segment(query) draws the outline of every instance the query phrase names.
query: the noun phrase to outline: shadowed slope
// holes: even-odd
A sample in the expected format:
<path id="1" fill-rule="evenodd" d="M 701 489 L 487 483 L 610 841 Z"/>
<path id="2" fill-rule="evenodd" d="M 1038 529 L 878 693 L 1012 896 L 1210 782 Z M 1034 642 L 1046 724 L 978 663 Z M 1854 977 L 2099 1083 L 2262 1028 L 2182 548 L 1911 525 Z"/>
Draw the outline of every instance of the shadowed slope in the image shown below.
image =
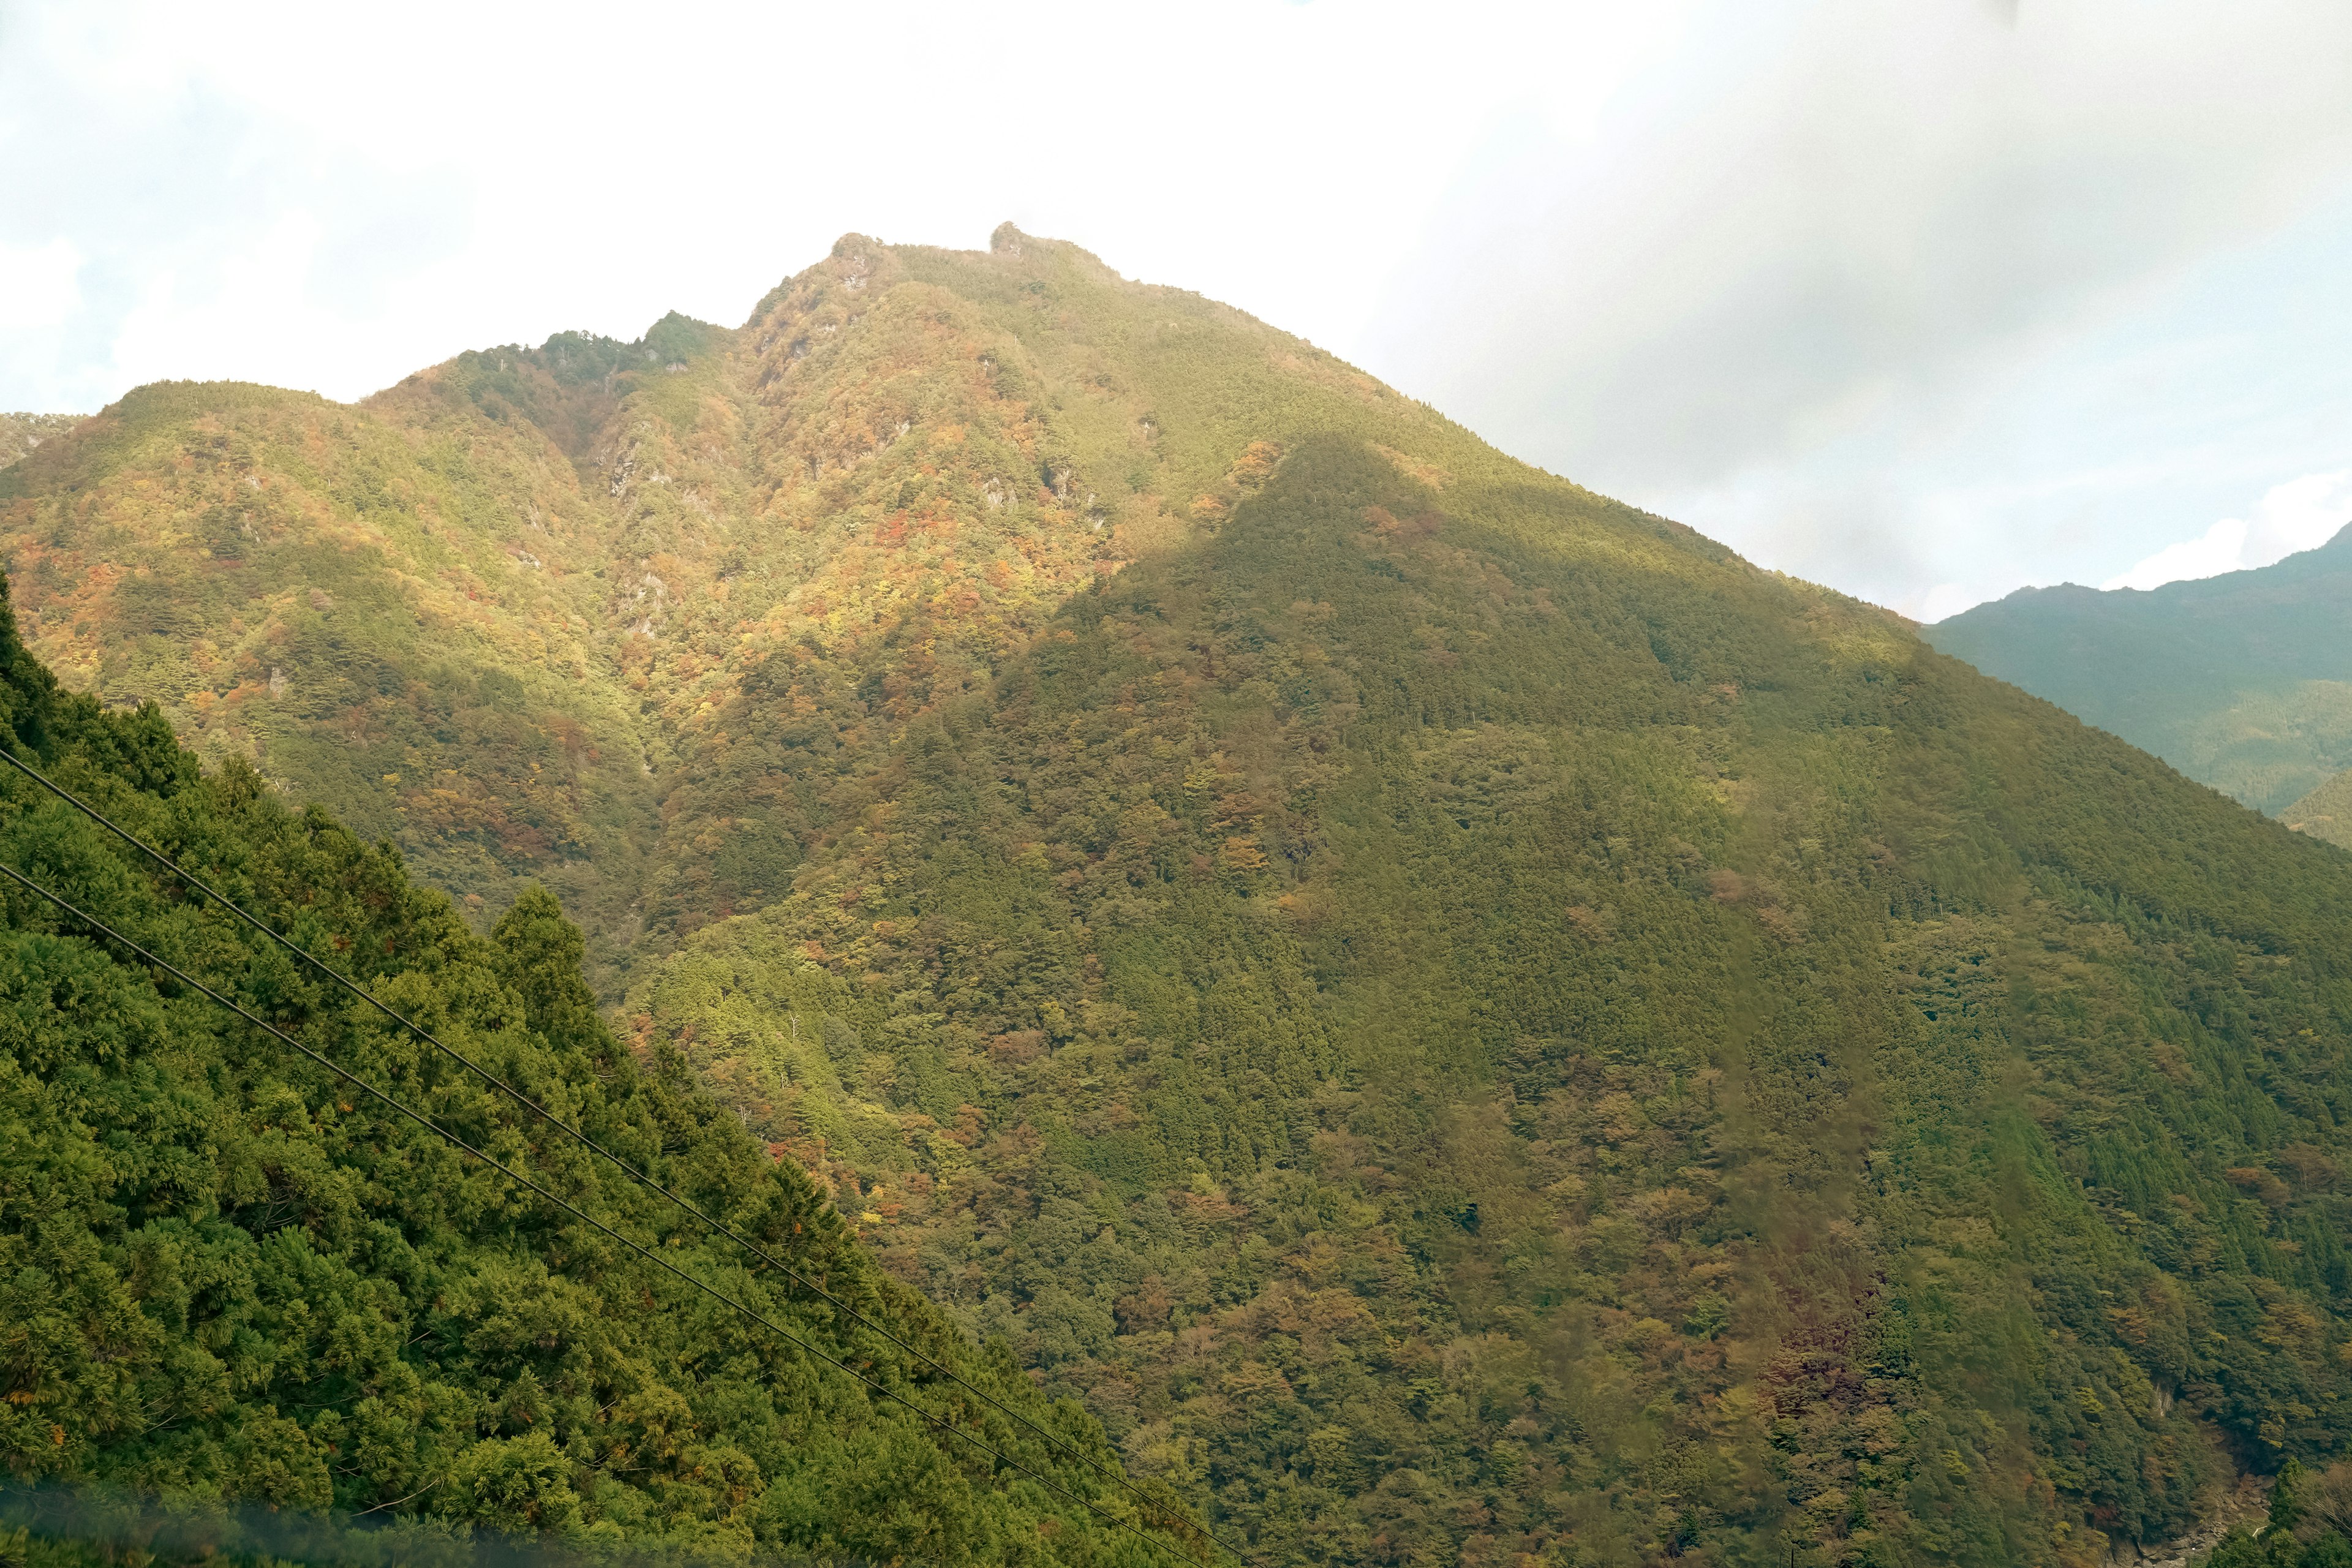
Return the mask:
<path id="1" fill-rule="evenodd" d="M 2182 1529 L 2237 1464 L 2338 1444 L 2347 1278 L 2335 1103 L 2344 1087 L 2342 865 L 2126 749 L 1927 650 L 1887 616 L 1752 569 L 1685 532 L 1536 478 L 1430 489 L 1354 440 L 1313 438 L 1214 534 L 1087 594 L 990 689 L 910 727 L 860 816 L 803 867 L 782 904 L 698 934 L 638 989 L 640 1027 L 685 1052 L 767 1137 L 823 1170 L 887 1258 L 1088 1403 L 1143 1461 L 1202 1487 L 1278 1562 L 1777 1554 L 2051 1563 Z"/>

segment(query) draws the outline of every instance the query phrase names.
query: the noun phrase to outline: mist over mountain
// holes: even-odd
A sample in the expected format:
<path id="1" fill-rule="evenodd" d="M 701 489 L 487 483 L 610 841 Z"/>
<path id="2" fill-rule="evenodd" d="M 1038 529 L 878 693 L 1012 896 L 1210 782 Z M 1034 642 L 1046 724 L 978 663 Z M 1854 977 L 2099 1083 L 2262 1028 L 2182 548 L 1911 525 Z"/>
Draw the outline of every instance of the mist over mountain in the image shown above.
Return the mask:
<path id="1" fill-rule="evenodd" d="M 989 1341 L 1263 1563 L 2087 1563 L 2183 1534 L 2246 1475 L 2334 1458 L 2352 1427 L 2350 1195 L 2352 863 L 1924 642 L 1894 616 L 1752 565 L 1695 532 L 1512 461 L 1440 416 L 1259 321 L 1005 226 L 984 254 L 844 240 L 728 329 L 669 316 L 634 343 L 580 336 L 462 354 L 352 406 L 255 386 L 151 385 L 0 471 L 0 542 L 30 649 L 89 700 L 77 723 L 170 728 L 229 779 L 240 767 L 384 840 L 490 936 L 437 926 L 452 952 L 488 964 L 561 893 L 633 1071 L 691 1074 L 677 1089 L 840 1218 L 845 1255 Z M 688 1397 L 669 1431 L 708 1452 L 732 1419 Z M 742 1507 L 815 1518 L 758 1461 Z M 601 1459 L 565 1448 L 549 1473 L 589 1498 Z M 277 1440 L 328 1452 L 341 1430 L 305 1412 Z M 314 1247 L 321 1221 L 298 1213 L 272 1246 Z M 2279 638 L 2277 680 L 2326 681 Z M 163 1343 L 195 1332 L 132 1299 Z"/>

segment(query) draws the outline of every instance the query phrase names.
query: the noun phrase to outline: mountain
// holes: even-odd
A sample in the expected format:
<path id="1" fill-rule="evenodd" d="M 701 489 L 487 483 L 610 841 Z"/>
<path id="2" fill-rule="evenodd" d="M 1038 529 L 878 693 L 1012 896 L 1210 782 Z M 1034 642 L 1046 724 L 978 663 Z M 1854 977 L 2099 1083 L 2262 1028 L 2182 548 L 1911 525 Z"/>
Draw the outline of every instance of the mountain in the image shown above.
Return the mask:
<path id="1" fill-rule="evenodd" d="M 79 421 L 79 416 L 46 415 L 25 413 L 0 413 L 0 469 L 9 466 L 40 445 L 45 440 L 69 428 Z"/>
<path id="2" fill-rule="evenodd" d="M 1091 1413 L 1127 1456 L 1267 1563 L 2093 1563 L 2189 1530 L 2242 1475 L 2332 1458 L 2352 1435 L 2352 1266 L 2347 1259 L 2352 863 L 1921 642 L 1905 623 L 1520 463 L 1309 345 L 1196 295 L 1125 281 L 1083 251 L 1003 228 L 985 254 L 844 240 L 730 331 L 668 318 L 635 344 L 579 338 L 464 355 L 350 409 L 238 387 L 146 388 L 0 477 L 0 544 L 68 679 L 110 702 L 153 695 L 195 743 L 257 757 L 282 792 L 345 778 L 416 867 L 495 917 L 535 877 L 577 900 L 634 1060 L 680 1063 L 903 1280 Z M 548 844 L 428 811 L 417 772 L 499 804 Z M 336 653 L 377 659 L 308 716 L 272 706 L 328 681 Z M 331 563 L 374 620 L 303 609 Z M 211 684 L 135 683 L 134 649 Z"/>
<path id="3" fill-rule="evenodd" d="M 529 880 L 556 888 L 587 929 L 594 984 L 615 995 L 635 953 L 661 951 L 697 924 L 781 898 L 803 854 L 838 813 L 827 794 L 857 774 L 908 714 L 989 676 L 1077 587 L 1143 550 L 1173 546 L 1215 520 L 1274 460 L 1267 437 L 1337 422 L 1373 432 L 1452 430 L 1434 416 L 1306 345 L 1192 294 L 1130 288 L 1086 254 L 1007 229 L 984 259 L 845 237 L 827 261 L 778 288 L 738 331 L 669 316 L 633 344 L 566 333 L 540 347 L 469 353 L 352 407 L 261 387 L 173 384 L 143 388 L 0 477 L 0 543 L 32 647 L 72 686 L 116 704 L 153 700 L 201 755 L 246 757 L 293 798 L 324 801 L 363 834 L 394 839 L 425 876 L 491 920 Z M 1456 429 L 1438 442 L 1492 458 Z"/>
<path id="4" fill-rule="evenodd" d="M 2352 849 L 2352 769 L 2334 775 L 2278 814 L 2289 827 Z"/>
<path id="5" fill-rule="evenodd" d="M 2158 755 L 2189 776 L 2271 816 L 2312 816 L 2287 808 L 2352 763 L 2352 529 L 2322 546 L 2262 568 L 2139 590 L 2098 591 L 2074 585 L 2022 590 L 1923 629 L 1922 636 L 1938 647 Z"/>
<path id="6" fill-rule="evenodd" d="M 519 898 L 487 940 L 320 808 L 289 812 L 241 762 L 204 774 L 152 707 L 127 714 L 63 692 L 24 648 L 0 600 L 0 710 L 9 748 L 324 952 L 382 996 L 831 1291 L 839 1307 L 743 1260 L 621 1175 L 283 957 L 12 770 L 0 782 L 0 860 L 395 1098 L 424 1110 L 575 1206 L 572 1215 L 476 1162 L 12 879 L 0 898 L 0 1247 L 9 1333 L 0 1442 L 12 1478 L 360 1513 L 394 1509 L 452 1527 L 572 1533 L 589 1544 L 666 1544 L 740 1560 L 755 1547 L 895 1560 L 1096 1563 L 1162 1561 L 1094 1515 L 1134 1513 L 1085 1463 L 1116 1464 L 1098 1430 L 1066 1406 L 1051 1408 L 1003 1357 L 983 1353 L 861 1251 L 794 1166 L 776 1163 L 669 1062 L 638 1062 L 601 1021 L 577 968 L 582 941 L 543 890 Z M 693 1289 L 677 1270 L 714 1282 L 860 1375 L 784 1342 Z M 875 1390 L 933 1411 L 1065 1489 L 1065 1502 Z M 1005 1406 L 993 1410 L 914 1358 L 916 1348 Z M 1055 1432 L 1066 1458 L 1008 1415 Z M 845 1316 L 891 1325 L 903 1346 Z"/>
<path id="7" fill-rule="evenodd" d="M 436 885 L 495 915 L 527 873 L 559 889 L 588 920 L 605 968 L 635 889 L 650 793 L 634 701 L 612 685 L 600 643 L 606 521 L 567 458 L 535 430 L 520 437 L 439 384 L 398 388 L 377 413 L 258 386 L 167 384 L 142 388 L 0 474 L 0 538 L 29 644 L 71 686 L 120 708 L 154 700 L 189 746 L 211 762 L 248 759 L 296 800 L 322 802 L 364 837 L 395 839 Z"/>

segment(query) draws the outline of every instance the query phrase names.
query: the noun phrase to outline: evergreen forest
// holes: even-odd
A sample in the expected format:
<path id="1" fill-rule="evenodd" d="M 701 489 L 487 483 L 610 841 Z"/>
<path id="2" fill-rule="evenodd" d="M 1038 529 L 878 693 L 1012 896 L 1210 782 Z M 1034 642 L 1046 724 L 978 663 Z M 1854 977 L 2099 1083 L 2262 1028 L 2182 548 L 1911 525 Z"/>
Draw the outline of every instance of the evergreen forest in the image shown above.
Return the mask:
<path id="1" fill-rule="evenodd" d="M 642 1062 L 605 1026 L 580 974 L 581 937 L 544 890 L 520 897 L 486 936 L 319 807 L 291 810 L 241 761 L 206 775 L 151 707 L 125 715 L 64 691 L 25 650 L 0 603 L 0 740 L 131 832 L 179 861 L 545 1107 L 828 1289 L 822 1298 L 744 1258 L 272 948 L 14 771 L 0 784 L 0 858 L 12 868 L 0 953 L 0 1191 L 8 1390 L 0 1432 L 12 1478 L 359 1515 L 402 1508 L 442 1526 L 661 1545 L 733 1562 L 758 1549 L 875 1561 L 1136 1563 L 1170 1560 L 1140 1531 L 1167 1513 L 1105 1484 L 1118 1462 L 1093 1421 L 1036 1394 L 1000 1349 L 984 1352 L 858 1246 L 797 1167 L 772 1160 L 670 1057 Z M 299 1054 L 252 1020 L 268 1023 L 504 1163 L 494 1171 Z M 709 1279 L 793 1337 L 790 1342 L 682 1282 Z M 549 1187 L 577 1212 L 557 1210 L 523 1184 Z"/>

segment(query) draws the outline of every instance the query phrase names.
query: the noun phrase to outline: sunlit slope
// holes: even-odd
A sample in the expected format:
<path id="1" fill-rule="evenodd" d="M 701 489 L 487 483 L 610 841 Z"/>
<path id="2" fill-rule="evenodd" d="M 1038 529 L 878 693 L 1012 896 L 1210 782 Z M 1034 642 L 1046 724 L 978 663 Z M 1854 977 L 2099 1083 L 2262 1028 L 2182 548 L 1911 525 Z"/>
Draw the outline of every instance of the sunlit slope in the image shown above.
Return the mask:
<path id="1" fill-rule="evenodd" d="M 1002 1356 L 980 1352 L 915 1293 L 876 1268 L 795 1168 L 773 1161 L 670 1063 L 637 1060 L 600 1021 L 578 969 L 582 940 L 543 891 L 520 898 L 487 938 L 322 811 L 289 812 L 239 760 L 206 776 L 152 710 L 122 714 L 62 693 L 19 644 L 0 596 L 0 721 L 10 747 L 341 965 L 373 991 L 900 1339 L 961 1374 L 962 1387 L 836 1306 L 746 1259 L 449 1062 L 289 962 L 13 772 L 0 779 L 0 859 L 500 1160 L 656 1256 L 648 1258 L 457 1151 L 16 884 L 0 900 L 0 1242 L 10 1342 L 0 1444 L 16 1481 L 87 1485 L 570 1537 L 582 1548 L 631 1542 L 740 1561 L 754 1549 L 881 1561 L 1128 1565 L 1171 1561 L 1091 1511 L 1133 1517 L 1109 1480 L 1083 1465 L 1110 1452 L 1082 1415 L 1048 1406 Z M 674 1269 L 709 1281 L 806 1342 L 799 1349 L 690 1287 Z M 812 1353 L 819 1350 L 996 1450 L 994 1458 Z M 1066 1454 L 973 1394 L 975 1388 L 1056 1436 Z"/>
<path id="2" fill-rule="evenodd" d="M 2289 827 L 2352 849 L 2352 771 L 2336 773 L 2311 792 L 2281 810 L 2277 815 Z"/>
<path id="3" fill-rule="evenodd" d="M 2352 762 L 2352 542 L 2340 534 L 2327 544 L 2263 568 L 2143 590 L 2098 591 L 2073 585 L 2019 592 L 1922 630 L 1935 646 L 2158 755 L 2189 775 L 2273 816 Z"/>
<path id="4" fill-rule="evenodd" d="M 660 882 L 647 910 L 656 937 L 782 897 L 803 856 L 865 808 L 864 781 L 908 721 L 990 681 L 1076 590 L 1214 529 L 1269 471 L 1286 444 L 1322 428 L 1358 431 L 1442 479 L 1503 461 L 1464 431 L 1291 336 L 1192 293 L 1125 281 L 1076 247 L 1020 235 L 1007 225 L 986 253 L 887 247 L 855 235 L 760 302 L 703 394 L 691 370 L 635 395 L 598 448 L 629 520 L 622 572 L 648 592 L 620 656 L 677 755 L 677 784 L 664 794 Z"/>
<path id="5" fill-rule="evenodd" d="M 609 523 L 564 457 L 538 434 L 487 421 L 444 384 L 404 387 L 395 411 L 342 407 L 309 395 L 230 384 L 169 384 L 142 389 L 0 475 L 0 540 L 33 648 L 71 685 L 114 707 L 155 701 L 186 742 L 211 760 L 245 755 L 293 799 L 323 802 L 365 837 L 392 838 L 446 890 L 503 908 L 520 877 L 542 877 L 590 910 L 608 949 L 651 808 L 651 780 L 633 705 L 620 700 L 598 633 Z"/>
<path id="6" fill-rule="evenodd" d="M 635 992 L 635 1027 L 686 1054 L 767 1139 L 824 1172 L 887 1258 L 1091 1406 L 1141 1462 L 1197 1486 L 1275 1562 L 1570 1560 L 2072 1562 L 2179 1531 L 2232 1469 L 2336 1448 L 2347 1414 L 2344 1168 L 2346 870 L 2339 858 L 1921 645 L 1888 616 L 1753 569 L 1686 532 L 1525 471 L 1433 482 L 1351 436 L 1306 437 L 1220 526 L 1082 595 L 988 689 L 909 724 L 888 767 L 773 909 L 701 931 Z"/>
<path id="7" fill-rule="evenodd" d="M 258 387 L 146 387 L 0 480 L 0 539 L 36 647 L 74 684 L 113 701 L 155 699 L 191 745 L 248 756 L 293 798 L 325 800 L 365 832 L 394 837 L 428 879 L 496 913 L 523 877 L 545 877 L 582 914 L 601 984 L 698 924 L 782 898 L 807 850 L 858 809 L 858 791 L 908 720 L 992 679 L 1076 590 L 1218 525 L 1301 435 L 1333 427 L 1365 435 L 1436 483 L 1502 462 L 1468 434 L 1290 335 L 1185 291 L 1127 282 L 1076 247 L 1004 229 L 988 253 L 894 247 L 850 235 L 731 331 L 668 316 L 634 343 L 579 335 L 464 354 L 350 408 Z"/>

